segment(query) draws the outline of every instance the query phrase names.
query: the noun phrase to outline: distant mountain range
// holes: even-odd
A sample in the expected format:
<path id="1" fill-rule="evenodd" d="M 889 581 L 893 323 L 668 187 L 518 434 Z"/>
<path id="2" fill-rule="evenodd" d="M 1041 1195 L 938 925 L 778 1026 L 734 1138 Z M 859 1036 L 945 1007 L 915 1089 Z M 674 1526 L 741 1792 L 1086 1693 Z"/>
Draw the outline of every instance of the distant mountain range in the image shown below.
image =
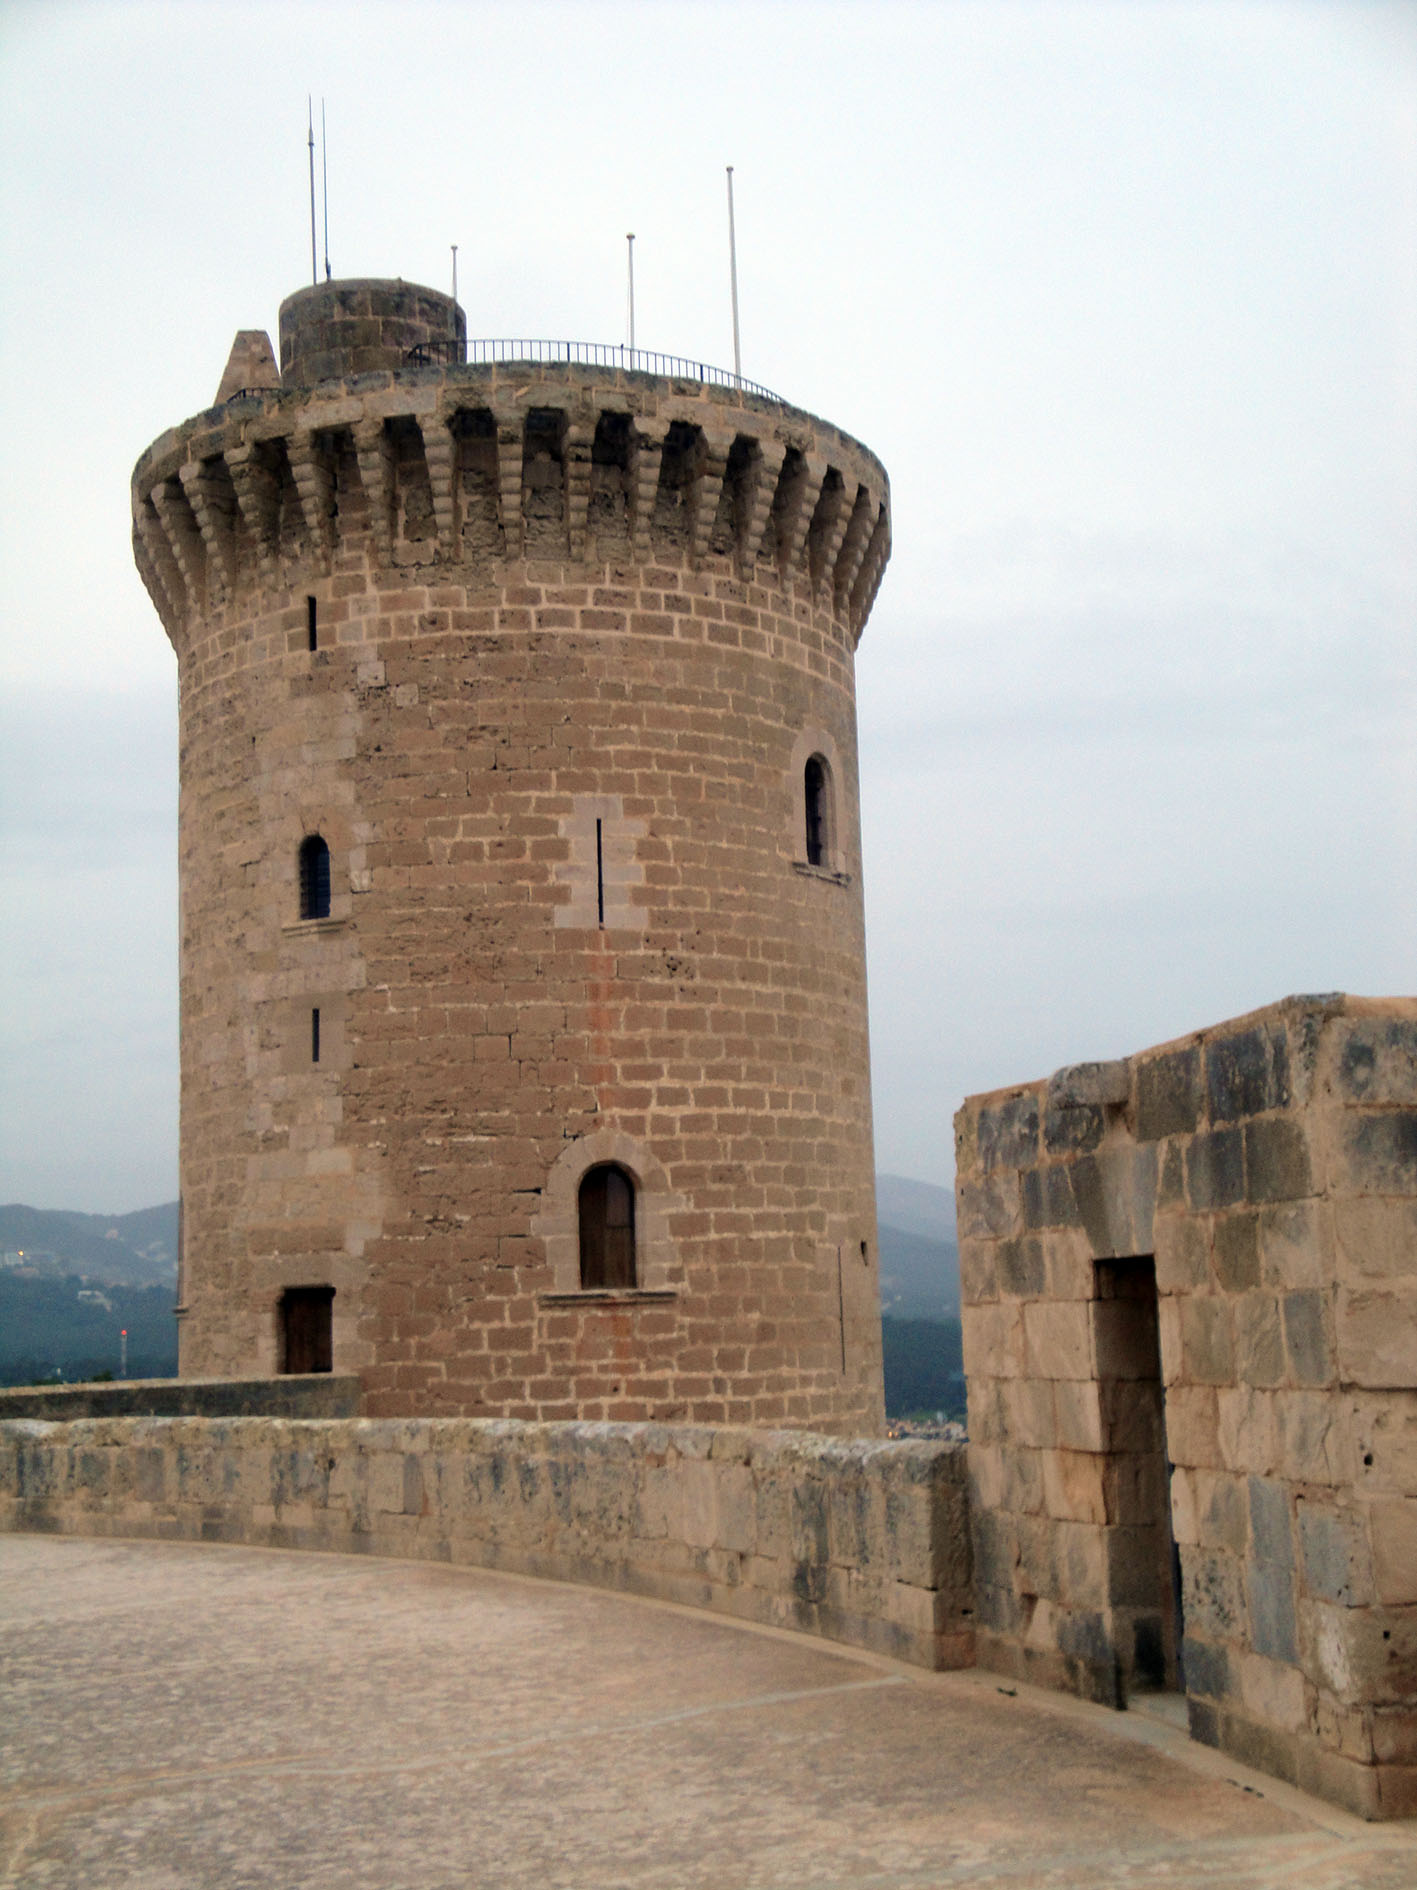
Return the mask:
<path id="1" fill-rule="evenodd" d="M 173 1203 L 113 1216 L 58 1210 L 38 1210 L 17 1203 L 0 1207 L 0 1269 L 30 1271 L 49 1278 L 81 1275 L 96 1283 L 133 1286 L 176 1285 L 179 1204 Z"/>
<path id="2" fill-rule="evenodd" d="M 889 1174 L 877 1174 L 882 1313 L 890 1318 L 938 1320 L 958 1316 L 960 1305 L 959 1259 L 952 1192 L 934 1185 Z"/>
<path id="3" fill-rule="evenodd" d="M 174 1202 L 126 1214 L 109 1216 L 15 1205 L 0 1207 L 0 1280 L 8 1290 L 0 1296 L 9 1332 L 0 1332 L 0 1383 L 10 1371 L 36 1375 L 49 1359 L 69 1376 L 82 1364 L 107 1355 L 112 1343 L 99 1330 L 127 1323 L 152 1358 L 170 1348 L 175 1370 L 175 1325 L 166 1302 L 170 1336 L 153 1324 L 159 1299 L 144 1296 L 142 1308 L 103 1289 L 176 1289 L 178 1208 Z M 888 1321 L 944 1321 L 959 1316 L 960 1291 L 953 1196 L 946 1188 L 884 1173 L 877 1177 L 882 1311 Z M 897 1348 L 906 1337 L 899 1329 L 890 1335 Z"/>

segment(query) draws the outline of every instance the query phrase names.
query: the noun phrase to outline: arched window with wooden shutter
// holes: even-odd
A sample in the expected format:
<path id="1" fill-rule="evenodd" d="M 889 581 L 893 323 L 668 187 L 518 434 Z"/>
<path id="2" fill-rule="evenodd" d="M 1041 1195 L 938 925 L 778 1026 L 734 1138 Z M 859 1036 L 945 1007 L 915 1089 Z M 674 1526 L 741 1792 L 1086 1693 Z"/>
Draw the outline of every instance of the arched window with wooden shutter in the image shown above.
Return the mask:
<path id="1" fill-rule="evenodd" d="M 635 1187 L 632 1177 L 619 1164 L 605 1163 L 590 1168 L 581 1180 L 578 1195 L 580 1282 L 583 1288 L 633 1288 L 637 1285 L 635 1239 Z"/>

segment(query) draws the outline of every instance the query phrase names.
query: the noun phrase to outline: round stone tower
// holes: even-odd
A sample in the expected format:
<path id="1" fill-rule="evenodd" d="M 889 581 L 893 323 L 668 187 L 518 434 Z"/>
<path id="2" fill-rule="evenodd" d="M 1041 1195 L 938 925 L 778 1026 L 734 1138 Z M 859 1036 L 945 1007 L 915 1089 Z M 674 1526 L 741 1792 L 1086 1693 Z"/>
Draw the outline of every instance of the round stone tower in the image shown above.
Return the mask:
<path id="1" fill-rule="evenodd" d="M 301 290 L 280 309 L 280 370 L 264 334 L 239 334 L 214 407 L 159 438 L 132 476 L 135 559 L 179 658 L 181 714 L 182 1271 L 179 1290 L 182 1374 L 358 1371 L 368 1413 L 689 1419 L 872 1432 L 883 1420 L 852 660 L 889 553 L 888 482 L 874 456 L 826 423 L 694 364 L 568 345 L 535 362 L 465 339 L 464 315 L 447 296 L 400 282 L 346 281 Z"/>

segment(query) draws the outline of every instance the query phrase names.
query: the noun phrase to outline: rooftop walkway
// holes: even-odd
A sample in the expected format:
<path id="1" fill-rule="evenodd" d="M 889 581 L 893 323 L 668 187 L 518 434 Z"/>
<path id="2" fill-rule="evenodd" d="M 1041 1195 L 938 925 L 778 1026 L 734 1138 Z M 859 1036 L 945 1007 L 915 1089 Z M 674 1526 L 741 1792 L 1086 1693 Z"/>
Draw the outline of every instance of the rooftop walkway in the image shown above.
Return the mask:
<path id="1" fill-rule="evenodd" d="M 820 1885 L 906 1890 L 945 1885 L 1226 1887 L 1231 1890 L 1409 1890 L 1417 1880 L 1417 1825 L 1370 1826 L 1193 1744 L 1160 1717 L 1112 1713 L 975 1672 L 935 1675 L 822 1643 L 602 1592 L 425 1564 L 189 1544 L 0 1536 L 0 1882 L 3 1886 L 377 1890 L 597 1890 L 803 1890 Z"/>

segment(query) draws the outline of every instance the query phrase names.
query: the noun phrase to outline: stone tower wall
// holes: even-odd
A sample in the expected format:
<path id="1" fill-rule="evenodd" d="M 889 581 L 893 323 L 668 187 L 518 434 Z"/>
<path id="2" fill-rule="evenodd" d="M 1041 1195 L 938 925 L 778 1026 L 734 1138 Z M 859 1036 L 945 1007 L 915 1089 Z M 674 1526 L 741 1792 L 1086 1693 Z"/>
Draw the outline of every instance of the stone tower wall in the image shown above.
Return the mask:
<path id="1" fill-rule="evenodd" d="M 181 700 L 183 1375 L 277 1370 L 277 1303 L 290 1285 L 334 1286 L 334 1369 L 361 1373 L 369 1412 L 781 1423 L 869 1433 L 882 1419 L 852 656 L 890 548 L 886 479 L 869 453 L 808 415 L 728 389 L 603 369 L 524 365 L 379 370 L 235 398 L 158 440 L 134 471 L 135 556 L 179 657 Z M 590 1294 L 580 1289 L 574 1212 L 579 1177 L 599 1160 L 619 1161 L 637 1182 L 638 1287 Z M 815 753 L 830 770 L 829 831 L 821 864 L 805 862 L 803 766 Z M 329 917 L 300 919 L 297 852 L 313 832 L 331 848 Z M 283 309 L 282 357 L 309 360 L 333 344 L 286 335 L 292 303 L 326 322 L 329 298 L 309 290 Z"/>

